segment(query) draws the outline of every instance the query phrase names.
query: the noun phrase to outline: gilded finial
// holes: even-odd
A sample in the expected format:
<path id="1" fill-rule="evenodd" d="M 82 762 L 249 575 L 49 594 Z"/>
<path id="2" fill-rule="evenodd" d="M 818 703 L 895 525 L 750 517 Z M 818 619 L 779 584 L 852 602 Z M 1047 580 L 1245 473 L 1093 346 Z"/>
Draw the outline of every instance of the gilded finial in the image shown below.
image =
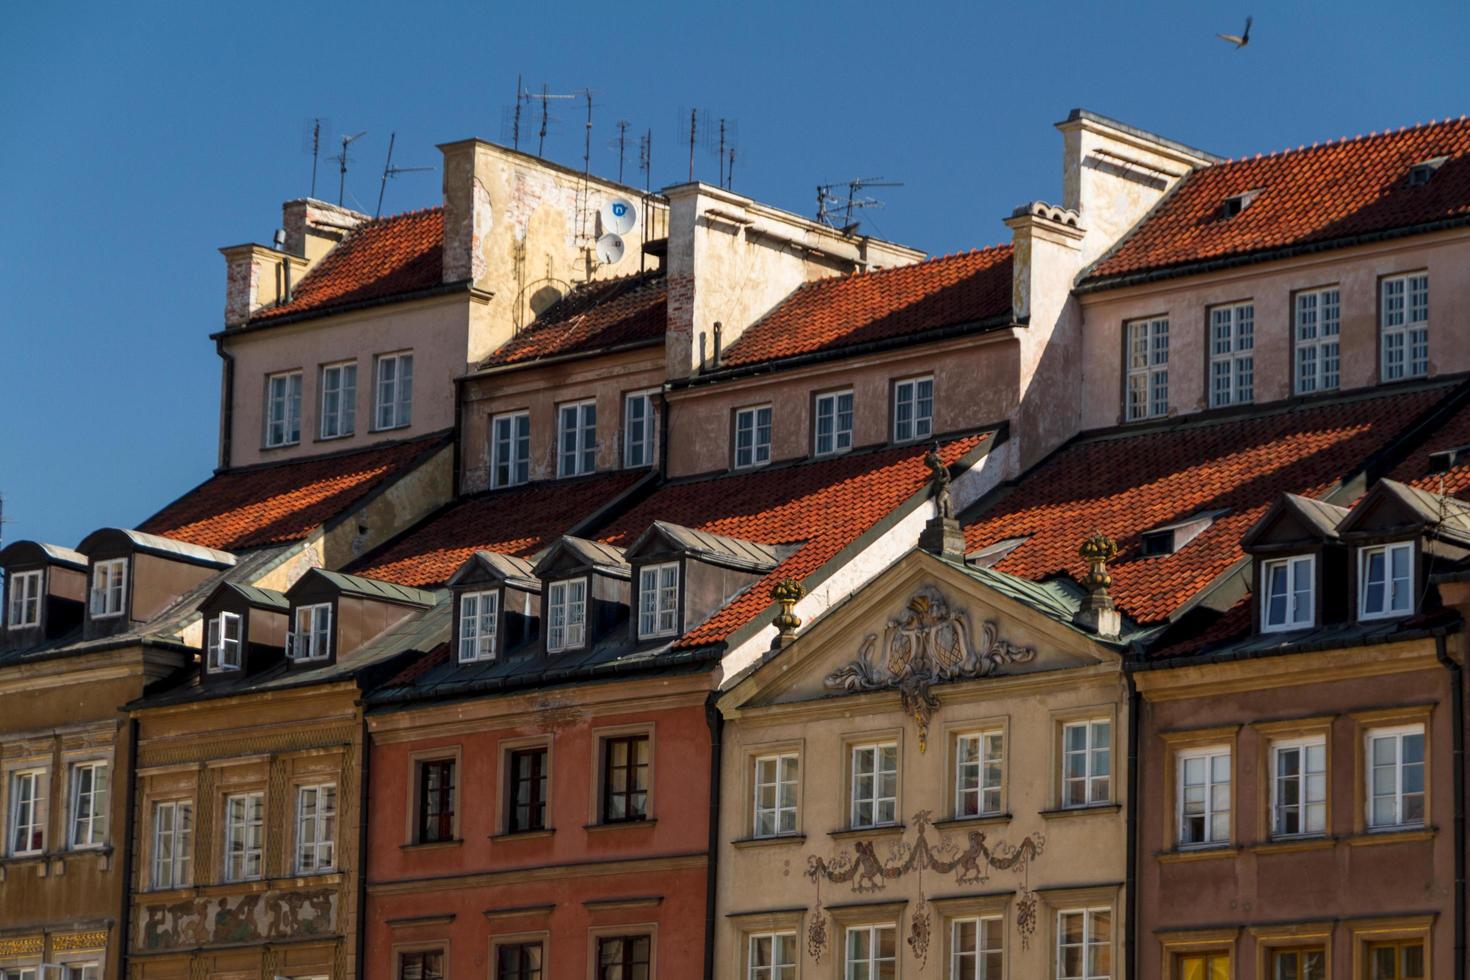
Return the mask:
<path id="1" fill-rule="evenodd" d="M 1078 554 L 1089 566 L 1082 583 L 1088 593 L 1073 620 L 1105 637 L 1117 637 L 1122 622 L 1107 588 L 1113 583 L 1106 564 L 1118 554 L 1117 541 L 1098 530 L 1085 540 L 1078 549 Z"/>
<path id="2" fill-rule="evenodd" d="M 771 598 L 780 605 L 780 610 L 773 621 L 778 630 L 777 643 L 789 641 L 793 638 L 803 622 L 794 612 L 794 605 L 806 595 L 806 588 L 798 581 L 790 578 L 786 578 L 774 584 L 770 591 Z"/>

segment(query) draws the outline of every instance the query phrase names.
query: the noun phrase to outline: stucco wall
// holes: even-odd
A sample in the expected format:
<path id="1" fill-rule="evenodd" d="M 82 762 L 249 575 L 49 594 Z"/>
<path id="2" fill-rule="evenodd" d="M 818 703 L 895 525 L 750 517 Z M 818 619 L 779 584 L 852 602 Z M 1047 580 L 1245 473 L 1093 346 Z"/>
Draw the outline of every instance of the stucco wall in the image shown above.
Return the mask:
<path id="1" fill-rule="evenodd" d="M 325 567 L 338 569 L 407 528 L 451 499 L 453 495 L 453 445 L 446 444 L 412 471 L 369 499 L 321 535 Z M 295 577 L 305 572 L 302 567 Z"/>

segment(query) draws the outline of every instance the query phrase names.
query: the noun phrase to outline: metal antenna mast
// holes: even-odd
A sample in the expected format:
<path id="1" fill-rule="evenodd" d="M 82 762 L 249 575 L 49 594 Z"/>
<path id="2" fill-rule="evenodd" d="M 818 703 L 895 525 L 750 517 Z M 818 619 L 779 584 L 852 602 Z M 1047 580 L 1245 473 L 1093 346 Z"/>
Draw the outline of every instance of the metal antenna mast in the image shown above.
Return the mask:
<path id="1" fill-rule="evenodd" d="M 365 135 L 367 131 L 362 131 L 352 135 L 342 135 L 341 140 L 341 150 L 336 158 L 339 163 L 339 207 L 343 204 L 345 189 L 345 176 L 348 170 L 350 144 Z"/>
<path id="2" fill-rule="evenodd" d="M 869 187 L 903 187 L 903 182 L 885 180 L 881 177 L 854 178 L 848 182 L 817 185 L 817 207 L 816 220 L 840 231 L 845 235 L 852 235 L 860 224 L 852 220 L 853 211 L 869 208 L 882 208 L 884 203 L 872 197 L 858 196 L 858 192 Z M 840 224 L 836 218 L 840 212 L 841 216 Z M 845 196 L 839 192 L 845 187 Z"/>
<path id="3" fill-rule="evenodd" d="M 523 91 L 522 75 L 518 73 L 513 113 L 512 136 L 513 149 L 519 150 L 521 110 L 525 95 Z"/>
<path id="4" fill-rule="evenodd" d="M 618 151 L 618 181 L 621 185 L 624 181 L 624 167 L 626 152 L 626 135 L 629 124 L 628 120 L 619 119 L 616 124 L 618 132 L 616 143 Z"/>
<path id="5" fill-rule="evenodd" d="M 698 109 L 691 109 L 689 128 L 689 174 L 688 178 L 691 183 L 694 179 L 694 163 L 696 139 L 696 135 L 698 127 Z"/>
<path id="6" fill-rule="evenodd" d="M 554 100 L 567 100 L 576 98 L 576 94 L 549 94 L 549 86 L 543 83 L 541 94 L 527 93 L 526 98 L 528 103 L 533 100 L 541 102 L 541 119 L 538 137 L 538 157 L 544 156 L 544 143 L 549 127 L 549 101 Z"/>
<path id="7" fill-rule="evenodd" d="M 403 173 L 431 171 L 433 167 L 426 166 L 416 167 L 393 167 L 392 162 L 392 156 L 397 133 L 392 131 L 380 187 L 380 192 L 375 213 L 375 218 L 380 216 L 386 185 L 389 179 Z"/>
<path id="8" fill-rule="evenodd" d="M 318 170 L 318 163 L 320 144 L 321 118 L 314 118 L 313 123 L 311 140 L 312 166 L 312 176 L 310 197 L 315 198 Z"/>

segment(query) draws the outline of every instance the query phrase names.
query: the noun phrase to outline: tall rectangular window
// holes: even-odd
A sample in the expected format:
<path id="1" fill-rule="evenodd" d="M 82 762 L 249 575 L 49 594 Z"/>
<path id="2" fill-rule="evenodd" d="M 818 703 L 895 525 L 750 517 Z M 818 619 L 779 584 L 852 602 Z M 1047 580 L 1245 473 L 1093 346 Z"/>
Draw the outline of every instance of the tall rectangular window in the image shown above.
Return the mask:
<path id="1" fill-rule="evenodd" d="M 799 760 L 796 752 L 758 757 L 754 763 L 754 795 L 753 836 L 759 838 L 772 837 L 797 833 L 797 799 Z"/>
<path id="2" fill-rule="evenodd" d="M 1219 950 L 1205 952 L 1181 954 L 1174 959 L 1174 975 L 1177 980 L 1231 980 L 1230 957 L 1228 952 Z"/>
<path id="3" fill-rule="evenodd" d="M 167 889 L 186 886 L 190 883 L 192 847 L 192 801 L 169 801 L 156 804 L 154 812 L 152 863 L 152 886 L 156 889 Z"/>
<path id="4" fill-rule="evenodd" d="M 491 590 L 464 594 L 460 597 L 459 612 L 459 634 L 458 661 L 464 663 L 494 659 L 498 616 L 498 591 Z"/>
<path id="5" fill-rule="evenodd" d="M 1319 947 L 1301 947 L 1275 950 L 1271 951 L 1269 980 L 1327 980 L 1325 950 Z"/>
<path id="6" fill-rule="evenodd" d="M 933 377 L 926 377 L 899 381 L 894 388 L 893 438 L 895 442 L 905 442 L 927 438 L 932 434 L 933 418 Z"/>
<path id="7" fill-rule="evenodd" d="M 1313 556 L 1300 556 L 1291 558 L 1265 561 L 1262 566 L 1262 630 L 1270 632 L 1300 629 L 1312 626 L 1315 619 L 1314 586 L 1315 582 L 1315 560 Z"/>
<path id="8" fill-rule="evenodd" d="M 1406 615 L 1413 611 L 1414 599 L 1413 576 L 1413 543 L 1406 542 L 1380 546 L 1359 548 L 1359 580 L 1358 599 L 1359 619 L 1375 619 Z"/>
<path id="9" fill-rule="evenodd" d="M 851 750 L 850 793 L 850 827 L 865 828 L 897 823 L 898 748 L 895 742 L 873 744 L 854 746 Z"/>
<path id="10" fill-rule="evenodd" d="M 453 840 L 454 834 L 455 792 L 455 762 L 451 759 L 424 761 L 419 764 L 417 814 L 418 842 L 429 843 Z"/>
<path id="11" fill-rule="evenodd" d="M 1224 844 L 1230 840 L 1231 792 L 1231 753 L 1229 747 L 1212 747 L 1181 752 L 1178 757 L 1178 842 L 1181 847 Z"/>
<path id="12" fill-rule="evenodd" d="M 46 787 L 48 772 L 44 768 L 13 772 L 10 778 L 10 790 L 8 852 L 12 856 L 26 855 L 40 853 L 44 848 L 46 808 Z"/>
<path id="13" fill-rule="evenodd" d="M 509 833 L 546 830 L 547 781 L 548 750 L 543 746 L 514 750 L 508 754 L 508 772 L 507 829 Z"/>
<path id="14" fill-rule="evenodd" d="M 209 619 L 207 625 L 206 666 L 209 671 L 236 670 L 241 667 L 241 641 L 242 619 L 240 615 L 230 612 L 223 612 Z"/>
<path id="15" fill-rule="evenodd" d="M 1366 737 L 1367 777 L 1367 818 L 1370 829 L 1376 829 L 1423 826 L 1425 818 L 1425 738 L 1422 724 L 1369 731 Z"/>
<path id="16" fill-rule="evenodd" d="M 1111 976 L 1111 910 L 1106 908 L 1060 911 L 1057 916 L 1057 980 L 1108 980 Z"/>
<path id="17" fill-rule="evenodd" d="M 1389 381 L 1425 376 L 1428 370 L 1429 286 L 1426 272 L 1383 279 L 1381 287 L 1381 344 L 1382 380 Z"/>
<path id="18" fill-rule="evenodd" d="M 1166 317 L 1131 322 L 1126 325 L 1126 419 L 1130 421 L 1162 416 L 1168 413 L 1168 377 L 1169 323 Z"/>
<path id="19" fill-rule="evenodd" d="M 110 768 L 106 762 L 95 761 L 74 764 L 71 768 L 70 783 L 70 846 L 74 848 L 100 847 L 107 842 L 108 805 L 110 788 L 109 777 Z"/>
<path id="20" fill-rule="evenodd" d="M 530 449 L 529 412 L 517 412 L 493 417 L 492 422 L 492 448 L 491 485 L 496 488 L 520 485 L 528 482 Z"/>
<path id="21" fill-rule="evenodd" d="M 1295 298 L 1295 394 L 1304 394 L 1337 389 L 1340 383 L 1340 301 L 1338 287 L 1299 292 Z"/>
<path id="22" fill-rule="evenodd" d="M 398 980 L 443 980 L 443 950 L 422 950 L 399 953 Z"/>
<path id="23" fill-rule="evenodd" d="M 1110 802 L 1111 748 L 1111 722 L 1105 719 L 1066 724 L 1063 728 L 1063 783 L 1062 806 L 1066 808 Z"/>
<path id="24" fill-rule="evenodd" d="M 263 793 L 234 794 L 226 798 L 224 826 L 224 880 L 231 882 L 259 879 L 262 874 L 263 850 Z"/>
<path id="25" fill-rule="evenodd" d="M 734 468 L 741 469 L 766 465 L 771 461 L 772 411 L 770 405 L 738 409 L 735 414 L 735 427 Z"/>
<path id="26" fill-rule="evenodd" d="M 11 573 L 6 579 L 9 589 L 9 603 L 7 615 L 7 624 L 10 629 L 17 629 L 39 625 L 43 574 L 41 570 L 28 571 Z"/>
<path id="27" fill-rule="evenodd" d="M 1272 836 L 1277 838 L 1319 835 L 1326 832 L 1326 738 L 1318 737 L 1274 743 L 1272 747 Z"/>
<path id="28" fill-rule="evenodd" d="M 302 372 L 296 371 L 270 375 L 267 379 L 265 442 L 267 448 L 298 444 L 300 439 Z"/>
<path id="29" fill-rule="evenodd" d="M 1003 980 L 1003 964 L 1004 920 L 999 916 L 957 918 L 951 922 L 951 966 L 948 980 Z"/>
<path id="30" fill-rule="evenodd" d="M 573 579 L 554 582 L 548 587 L 548 615 L 547 648 L 549 652 L 580 648 L 585 641 L 587 579 Z"/>
<path id="31" fill-rule="evenodd" d="M 593 473 L 596 468 L 596 403 L 592 399 L 580 402 L 561 405 L 558 410 L 558 476 L 566 477 Z"/>
<path id="32" fill-rule="evenodd" d="M 754 934 L 748 940 L 748 965 L 746 980 L 797 980 L 797 938 L 794 932 Z"/>
<path id="33" fill-rule="evenodd" d="M 655 444 L 655 421 L 652 392 L 637 392 L 625 396 L 624 413 L 623 465 L 627 468 L 638 468 L 653 465 Z"/>
<path id="34" fill-rule="evenodd" d="M 294 661 L 303 661 L 325 659 L 330 655 L 331 615 L 332 608 L 330 603 L 300 606 L 295 610 L 293 631 L 288 640 L 288 654 Z"/>
<path id="35" fill-rule="evenodd" d="M 63 965 L 63 974 L 64 980 L 100 980 L 100 965 L 96 962 L 70 962 Z"/>
<path id="36" fill-rule="evenodd" d="M 1253 304 L 1247 303 L 1210 308 L 1210 348 L 1211 406 L 1218 407 L 1250 403 L 1253 398 L 1253 383 L 1254 315 Z"/>
<path id="37" fill-rule="evenodd" d="M 1422 980 L 1428 975 L 1423 941 L 1418 939 L 1368 944 L 1367 950 L 1367 980 Z"/>
<path id="38" fill-rule="evenodd" d="M 323 366 L 321 373 L 321 402 L 319 432 L 320 439 L 329 439 L 353 435 L 355 427 L 357 365 L 352 362 Z"/>
<path id="39" fill-rule="evenodd" d="M 646 638 L 675 635 L 678 631 L 679 581 L 679 566 L 676 562 L 641 567 L 639 574 L 639 638 Z"/>
<path id="40" fill-rule="evenodd" d="M 597 941 L 597 980 L 648 980 L 652 977 L 651 966 L 651 939 L 648 935 L 602 936 Z"/>
<path id="41" fill-rule="evenodd" d="M 999 730 L 960 735 L 956 740 L 955 816 L 959 818 L 998 814 L 1001 812 L 1004 768 L 1004 732 Z"/>
<path id="42" fill-rule="evenodd" d="M 647 819 L 650 752 L 649 737 L 644 735 L 605 738 L 603 741 L 603 783 L 602 822 L 612 823 Z"/>
<path id="43" fill-rule="evenodd" d="M 296 871 L 302 874 L 325 872 L 335 868 L 336 792 L 335 784 L 298 787 L 296 858 Z"/>
<path id="44" fill-rule="evenodd" d="M 494 980 L 543 980 L 544 953 L 542 944 L 537 941 L 499 944 L 496 948 Z"/>
<path id="45" fill-rule="evenodd" d="M 853 394 L 850 390 L 819 395 L 815 400 L 814 413 L 814 455 L 823 456 L 847 452 L 852 446 L 853 408 Z"/>
<path id="46" fill-rule="evenodd" d="M 376 390 L 375 427 L 380 430 L 410 426 L 412 418 L 413 375 L 413 355 L 409 353 L 381 355 L 377 358 L 376 377 Z"/>
<path id="47" fill-rule="evenodd" d="M 92 583 L 90 593 L 90 615 L 95 619 L 119 616 L 124 612 L 128 558 L 119 558 L 94 562 L 92 570 Z"/>
<path id="48" fill-rule="evenodd" d="M 893 980 L 896 976 L 897 954 L 896 931 L 894 925 L 862 925 L 847 927 L 845 931 L 843 974 L 844 980 Z"/>

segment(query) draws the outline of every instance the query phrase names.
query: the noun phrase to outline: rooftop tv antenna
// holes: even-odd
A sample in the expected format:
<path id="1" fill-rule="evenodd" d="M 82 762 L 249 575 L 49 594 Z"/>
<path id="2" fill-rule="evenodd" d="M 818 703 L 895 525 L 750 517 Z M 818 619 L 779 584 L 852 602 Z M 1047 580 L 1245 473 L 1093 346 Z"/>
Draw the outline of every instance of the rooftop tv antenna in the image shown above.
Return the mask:
<path id="1" fill-rule="evenodd" d="M 392 162 L 393 151 L 396 138 L 396 132 L 390 132 L 390 141 L 380 187 L 380 192 L 374 217 L 380 217 L 386 184 L 390 179 L 404 173 L 431 171 L 435 168 L 429 166 L 411 167 L 393 167 Z"/>
<path id="2" fill-rule="evenodd" d="M 610 144 L 618 150 L 618 183 L 624 183 L 624 175 L 626 154 L 627 132 L 630 123 L 624 119 L 619 119 L 616 124 L 618 135 Z"/>
<path id="3" fill-rule="evenodd" d="M 590 191 L 590 163 L 593 122 L 593 92 L 589 87 L 581 93 L 585 101 L 586 112 L 584 134 L 584 166 L 578 204 L 578 233 L 580 238 L 587 240 L 588 206 Z"/>
<path id="4" fill-rule="evenodd" d="M 312 171 L 309 196 L 315 198 L 316 194 L 321 146 L 321 135 L 323 130 L 331 131 L 331 125 L 329 121 L 321 117 L 315 117 L 306 120 L 303 127 L 303 139 L 302 146 L 303 152 L 310 153 L 312 160 Z"/>
<path id="5" fill-rule="evenodd" d="M 650 128 L 640 137 L 639 154 L 639 168 L 644 177 L 645 186 L 642 203 L 644 216 L 648 215 L 648 205 L 651 194 L 651 160 L 652 132 Z M 640 248 L 640 272 L 644 271 L 647 259 L 647 249 Z M 649 239 L 649 221 L 645 220 L 643 226 L 643 244 L 646 245 Z"/>
<path id="6" fill-rule="evenodd" d="M 694 181 L 695 164 L 695 153 L 700 134 L 708 129 L 707 113 L 703 109 L 689 109 L 687 123 L 682 120 L 683 110 L 681 110 L 681 121 L 682 135 L 686 137 L 689 149 L 688 160 L 688 181 Z"/>
<path id="7" fill-rule="evenodd" d="M 818 185 L 816 221 L 838 230 L 845 235 L 852 235 L 860 224 L 852 218 L 854 210 L 883 208 L 883 202 L 875 198 L 859 195 L 860 191 L 870 187 L 900 187 L 904 184 L 899 181 L 888 181 L 881 177 L 860 177 L 844 182 Z"/>
<path id="8" fill-rule="evenodd" d="M 351 144 L 365 135 L 367 131 L 362 131 L 352 135 L 342 135 L 340 152 L 335 158 L 339 163 L 339 196 L 338 205 L 342 206 L 345 189 L 345 176 L 348 170 L 349 156 L 349 148 Z"/>
<path id="9" fill-rule="evenodd" d="M 719 169 L 719 186 L 728 189 L 732 186 L 733 163 L 738 133 L 738 120 L 721 117 L 717 123 L 717 127 L 711 127 L 707 135 L 708 141 L 708 148 L 717 158 Z"/>
<path id="10" fill-rule="evenodd" d="M 544 82 L 540 93 L 526 93 L 526 102 L 539 101 L 541 105 L 541 119 L 538 134 L 538 157 L 544 157 L 544 142 L 548 131 L 550 118 L 549 109 L 550 102 L 554 100 L 569 100 L 577 98 L 577 94 L 550 94 L 549 87 Z"/>

